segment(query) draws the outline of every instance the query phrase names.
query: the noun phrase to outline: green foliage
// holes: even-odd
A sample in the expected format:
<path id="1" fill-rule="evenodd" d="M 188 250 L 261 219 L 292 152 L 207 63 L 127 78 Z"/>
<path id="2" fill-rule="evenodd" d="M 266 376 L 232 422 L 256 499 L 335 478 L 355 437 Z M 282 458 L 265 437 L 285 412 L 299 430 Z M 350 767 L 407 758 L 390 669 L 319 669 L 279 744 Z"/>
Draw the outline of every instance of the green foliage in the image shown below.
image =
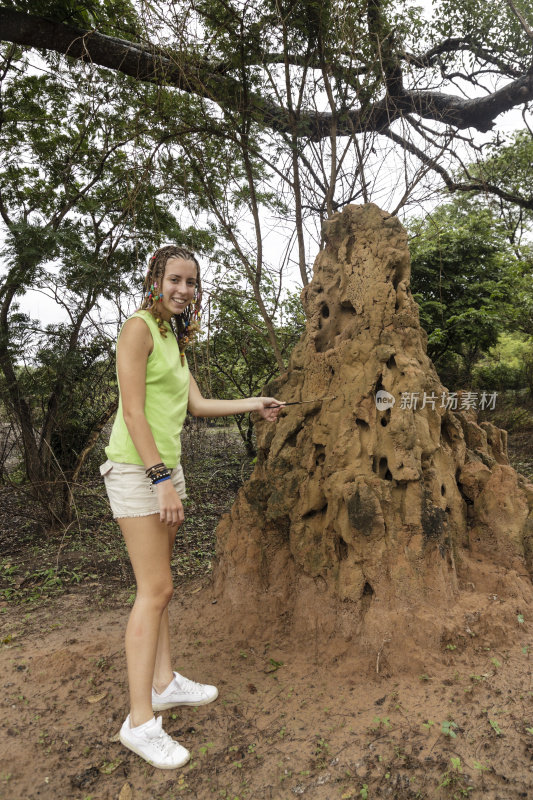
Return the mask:
<path id="1" fill-rule="evenodd" d="M 67 586 L 79 584 L 84 577 L 77 568 L 71 569 L 64 566 L 59 568 L 55 567 L 44 567 L 31 572 L 27 570 L 17 577 L 12 565 L 3 561 L 0 567 L 0 583 L 4 584 L 0 591 L 0 597 L 6 601 L 18 603 L 30 603 L 38 601 L 45 597 L 64 592 Z"/>
<path id="2" fill-rule="evenodd" d="M 474 0 L 463 0 L 459 4 L 453 0 L 440 0 L 433 5 L 432 14 L 431 31 L 432 41 L 440 41 L 444 38 L 455 37 L 466 40 L 475 40 L 479 49 L 485 48 L 496 61 L 500 59 L 517 67 L 530 62 L 530 50 L 523 29 L 507 3 L 502 3 L 497 0 L 488 0 L 481 5 Z M 444 53 L 441 62 L 444 68 L 450 68 L 459 62 L 460 56 L 457 52 Z"/>
<path id="3" fill-rule="evenodd" d="M 208 396 L 235 398 L 248 397 L 260 394 L 262 389 L 279 371 L 271 344 L 265 333 L 265 327 L 256 300 L 248 294 L 237 274 L 228 272 L 224 277 L 220 275 L 217 281 L 217 293 L 211 295 L 210 312 L 210 340 L 197 345 L 197 361 L 201 365 L 197 378 L 201 387 Z M 289 293 L 278 306 L 278 315 L 275 326 L 275 332 L 281 353 L 286 359 L 303 331 L 304 317 L 298 295 Z M 250 455 L 255 455 L 255 450 L 252 441 L 252 425 L 243 413 L 234 416 Z M 268 292 L 264 290 L 263 299 L 274 307 L 276 301 L 274 285 L 270 285 Z"/>
<path id="4" fill-rule="evenodd" d="M 91 433 L 111 402 L 118 399 L 118 390 L 116 385 L 114 348 L 108 337 L 87 334 L 87 341 L 81 340 L 75 349 L 69 351 L 66 340 L 69 332 L 66 325 L 50 326 L 45 329 L 49 342 L 35 354 L 35 367 L 25 372 L 23 380 L 21 374 L 21 386 L 27 385 L 27 397 L 32 397 L 36 411 L 36 420 L 40 416 L 39 409 L 45 399 L 53 395 L 56 389 L 58 377 L 61 376 L 64 388 L 59 394 L 54 427 L 50 439 L 50 445 L 56 462 L 68 476 L 75 469 L 78 457 L 86 445 Z"/>
<path id="5" fill-rule="evenodd" d="M 533 382 L 531 373 L 533 366 L 533 338 L 520 333 L 512 333 L 502 332 L 499 336 L 498 341 L 476 365 L 473 371 L 473 386 L 494 391 L 519 390 L 525 387 L 529 388 L 533 396 Z"/>
<path id="6" fill-rule="evenodd" d="M 458 358 L 462 360 L 464 376 L 468 379 L 474 364 L 485 351 L 497 342 L 498 336 L 512 311 L 512 280 L 511 267 L 516 265 L 516 258 L 506 238 L 504 228 L 489 209 L 459 199 L 439 207 L 424 220 L 414 221 L 410 226 L 410 245 L 412 260 L 412 287 L 415 299 L 419 302 L 421 323 L 428 334 L 428 353 L 438 368 L 447 368 Z"/>
<path id="7" fill-rule="evenodd" d="M 511 329 L 533 335 L 533 209 L 500 196 L 495 196 L 483 190 L 478 193 L 476 208 L 480 203 L 498 219 L 500 227 L 508 241 L 508 245 L 514 257 L 507 263 L 512 286 L 513 303 L 511 309 L 507 309 Z M 510 198 L 521 198 L 529 202 L 531 198 L 531 187 L 533 180 L 533 136 L 530 129 L 522 129 L 503 137 L 498 134 L 495 139 L 487 148 L 483 159 L 470 165 L 468 169 L 470 177 L 479 180 L 483 187 L 496 187 Z"/>
<path id="8" fill-rule="evenodd" d="M 488 147 L 488 155 L 477 164 L 471 166 L 471 173 L 489 183 L 496 184 L 509 193 L 527 196 L 530 192 L 533 178 L 533 137 L 528 129 L 521 129 L 510 135 L 506 144 L 500 137 Z M 529 211 L 529 216 L 533 218 L 533 212 Z"/>
<path id="9" fill-rule="evenodd" d="M 91 29 L 98 28 L 107 33 L 119 33 L 123 36 L 129 34 L 139 34 L 139 21 L 133 5 L 127 0 L 92 0 L 82 3 L 77 0 L 5 0 L 4 5 L 15 9 L 19 11 L 40 16 L 52 21 Z"/>
<path id="10" fill-rule="evenodd" d="M 460 757 L 451 757 L 450 761 L 451 769 L 447 770 L 441 777 L 441 781 L 437 788 L 442 789 L 449 790 L 452 797 L 455 799 L 462 797 L 468 797 L 474 787 L 468 784 L 468 780 L 463 771 Z"/>

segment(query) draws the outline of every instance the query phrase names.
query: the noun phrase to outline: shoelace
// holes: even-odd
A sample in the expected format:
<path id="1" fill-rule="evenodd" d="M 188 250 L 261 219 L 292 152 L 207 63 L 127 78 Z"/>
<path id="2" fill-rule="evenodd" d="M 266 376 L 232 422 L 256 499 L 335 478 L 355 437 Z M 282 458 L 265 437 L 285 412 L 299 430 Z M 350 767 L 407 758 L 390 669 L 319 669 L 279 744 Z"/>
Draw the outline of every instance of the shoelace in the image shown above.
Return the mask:
<path id="1" fill-rule="evenodd" d="M 204 689 L 202 685 L 187 678 L 182 676 L 181 675 L 177 681 L 180 688 L 186 693 L 192 694 L 193 693 L 204 693 Z"/>
<path id="2" fill-rule="evenodd" d="M 159 723 L 161 729 L 158 735 L 151 737 L 151 743 L 159 749 L 165 757 L 171 756 L 173 750 L 178 743 L 173 740 L 171 736 L 162 729 L 162 722 Z"/>

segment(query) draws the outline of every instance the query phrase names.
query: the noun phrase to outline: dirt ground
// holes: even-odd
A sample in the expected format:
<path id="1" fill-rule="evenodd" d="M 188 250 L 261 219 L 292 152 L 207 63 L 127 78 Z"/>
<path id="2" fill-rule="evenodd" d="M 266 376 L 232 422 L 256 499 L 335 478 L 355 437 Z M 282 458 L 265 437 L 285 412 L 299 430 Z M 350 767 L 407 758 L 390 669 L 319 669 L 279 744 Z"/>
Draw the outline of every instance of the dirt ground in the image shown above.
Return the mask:
<path id="1" fill-rule="evenodd" d="M 295 648 L 287 636 L 271 641 L 243 641 L 238 634 L 228 634 L 224 608 L 214 602 L 209 569 L 187 570 L 200 550 L 210 559 L 207 544 L 198 541 L 176 559 L 177 589 L 170 608 L 176 669 L 194 679 L 219 685 L 219 699 L 210 706 L 163 711 L 165 729 L 192 751 L 191 763 L 177 771 L 156 770 L 122 747 L 116 736 L 128 709 L 123 634 L 131 602 L 131 588 L 120 558 L 110 549 L 108 558 L 118 565 L 105 575 L 97 569 L 62 594 L 41 597 L 38 602 L 0 602 L 0 678 L 1 686 L 0 797 L 9 800 L 172 800 L 179 798 L 230 800 L 280 800 L 302 796 L 310 800 L 462 798 L 467 797 L 501 800 L 533 797 L 533 693 L 531 641 L 533 609 L 518 609 L 503 638 L 484 633 L 457 644 L 449 642 L 428 656 L 423 672 L 390 675 L 377 663 L 363 671 L 356 641 L 353 652 L 335 660 L 325 642 L 316 643 L 310 633 L 308 646 Z M 521 437 L 515 449 L 524 473 L 531 467 L 531 437 Z M 487 607 L 498 607 L 499 599 L 496 595 L 484 597 Z M 103 583 L 121 587 L 102 595 Z M 213 498 L 212 484 L 205 491 Z"/>
<path id="2" fill-rule="evenodd" d="M 171 605 L 176 668 L 189 676 L 219 685 L 220 699 L 208 707 L 178 709 L 164 712 L 165 728 L 193 752 L 191 764 L 171 773 L 152 768 L 121 746 L 116 737 L 128 707 L 122 639 L 128 611 L 125 607 L 95 613 L 89 593 L 66 594 L 27 619 L 4 614 L 3 632 L 9 627 L 17 644 L 5 647 L 1 655 L 2 695 L 2 749 L 0 759 L 0 796 L 10 800 L 22 798 L 100 800 L 144 798 L 167 800 L 180 797 L 270 800 L 300 796 L 325 800 L 332 798 L 458 798 L 467 796 L 499 800 L 533 796 L 533 689 L 530 646 L 531 622 L 517 622 L 515 642 L 507 650 L 493 649 L 486 639 L 461 652 L 449 648 L 434 654 L 424 674 L 382 676 L 374 671 L 364 675 L 351 671 L 349 658 L 335 664 L 322 651 L 294 652 L 289 641 L 252 643 L 228 639 L 216 605 L 210 603 L 210 588 L 197 581 L 183 587 Z"/>

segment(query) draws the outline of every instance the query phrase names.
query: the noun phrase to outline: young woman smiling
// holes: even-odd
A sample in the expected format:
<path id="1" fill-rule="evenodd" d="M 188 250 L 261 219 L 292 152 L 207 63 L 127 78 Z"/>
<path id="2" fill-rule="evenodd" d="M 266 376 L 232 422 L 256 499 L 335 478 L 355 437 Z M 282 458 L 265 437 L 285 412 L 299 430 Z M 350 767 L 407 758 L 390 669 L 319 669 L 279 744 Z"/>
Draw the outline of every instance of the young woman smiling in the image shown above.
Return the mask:
<path id="1" fill-rule="evenodd" d="M 184 519 L 183 500 L 187 494 L 180 460 L 181 450 L 180 434 L 187 411 L 194 416 L 217 417 L 256 410 L 267 420 L 275 422 L 283 404 L 271 397 L 258 397 L 239 400 L 220 400 L 204 398 L 189 371 L 184 350 L 197 330 L 201 296 L 200 268 L 195 255 L 184 247 L 168 246 L 158 250 L 150 260 L 142 305 L 123 325 L 117 344 L 117 371 L 120 395 L 119 406 L 106 453 L 108 459 L 101 467 L 113 514 L 124 536 L 136 580 L 137 594 L 127 625 L 125 641 L 130 697 L 130 712 L 121 728 L 120 739 L 124 745 L 156 767 L 171 770 L 189 761 L 190 753 L 163 730 L 161 715 L 156 719 L 153 712 L 181 705 L 200 705 L 212 702 L 218 695 L 217 687 L 192 681 L 172 670 L 169 631 L 168 606 L 173 590 L 170 560 L 176 534 Z"/>

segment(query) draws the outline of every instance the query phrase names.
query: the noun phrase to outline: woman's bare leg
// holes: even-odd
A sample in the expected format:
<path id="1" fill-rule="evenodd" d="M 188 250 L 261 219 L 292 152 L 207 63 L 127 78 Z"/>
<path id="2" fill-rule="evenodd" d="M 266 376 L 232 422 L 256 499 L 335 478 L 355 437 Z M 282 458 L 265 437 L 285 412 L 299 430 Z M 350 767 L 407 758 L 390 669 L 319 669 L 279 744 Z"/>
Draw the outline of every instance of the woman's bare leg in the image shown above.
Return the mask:
<path id="1" fill-rule="evenodd" d="M 132 518 L 120 518 L 118 522 L 124 536 L 137 583 L 137 595 L 128 622 L 125 639 L 130 697 L 130 717 L 133 728 L 153 718 L 151 692 L 163 614 L 171 598 L 173 589 L 169 555 L 169 530 L 167 525 L 160 522 L 158 513 L 148 516 Z M 168 632 L 168 620 L 165 627 Z"/>
<path id="2" fill-rule="evenodd" d="M 168 606 L 164 611 L 161 619 L 154 671 L 153 681 L 153 685 L 156 691 L 161 694 L 173 679 L 174 675 L 172 668 L 170 649 L 169 622 Z M 169 559 L 169 565 L 171 560 L 173 547 L 176 535 L 176 530 L 168 531 Z"/>

